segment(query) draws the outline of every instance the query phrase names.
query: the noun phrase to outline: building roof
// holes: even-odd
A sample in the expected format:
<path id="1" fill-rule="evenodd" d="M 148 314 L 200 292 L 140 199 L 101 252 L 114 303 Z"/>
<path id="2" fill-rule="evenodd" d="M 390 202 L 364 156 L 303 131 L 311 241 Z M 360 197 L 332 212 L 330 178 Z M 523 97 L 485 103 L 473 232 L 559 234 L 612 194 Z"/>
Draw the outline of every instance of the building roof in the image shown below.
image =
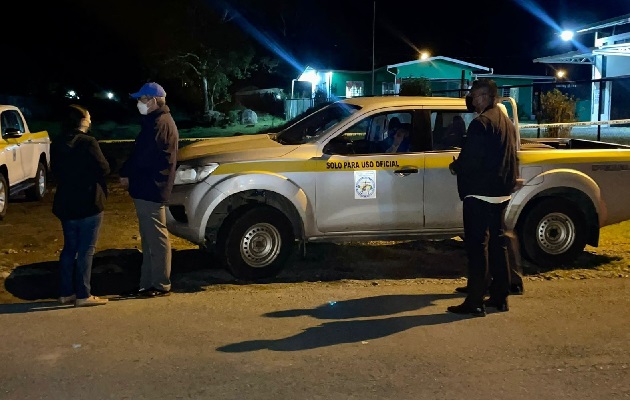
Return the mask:
<path id="1" fill-rule="evenodd" d="M 409 65 L 437 61 L 444 61 L 466 66 L 473 70 L 486 71 L 492 71 L 492 68 L 482 66 L 475 64 L 470 63 L 456 59 L 448 57 L 440 56 L 436 56 L 421 60 L 414 60 L 395 64 L 387 65 L 387 68 L 399 67 Z"/>
<path id="2" fill-rule="evenodd" d="M 536 81 L 538 80 L 549 81 L 553 81 L 554 77 L 539 75 L 517 75 L 495 74 L 476 74 L 476 77 L 488 78 L 492 79 L 496 78 L 509 79 L 519 79 Z"/>
<path id="3" fill-rule="evenodd" d="M 533 63 L 560 64 L 585 64 L 592 65 L 595 61 L 595 56 L 599 55 L 618 56 L 630 56 L 630 43 L 621 43 L 617 44 L 610 44 L 597 47 L 592 47 L 560 54 L 533 59 Z M 578 34 L 582 34 L 592 32 L 600 32 L 604 29 L 626 24 L 630 24 L 630 14 L 626 14 L 621 16 L 601 21 L 580 27 L 574 30 Z M 607 37 L 612 35 L 602 33 L 600 37 Z"/>

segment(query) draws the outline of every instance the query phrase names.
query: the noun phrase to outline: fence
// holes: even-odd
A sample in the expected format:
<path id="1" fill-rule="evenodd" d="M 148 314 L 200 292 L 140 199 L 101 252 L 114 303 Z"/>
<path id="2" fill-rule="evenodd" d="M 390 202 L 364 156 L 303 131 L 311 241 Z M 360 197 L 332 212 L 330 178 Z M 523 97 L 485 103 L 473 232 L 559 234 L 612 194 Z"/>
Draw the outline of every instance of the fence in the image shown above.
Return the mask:
<path id="1" fill-rule="evenodd" d="M 303 99 L 286 99 L 284 107 L 285 116 L 285 120 L 290 120 L 305 112 L 308 109 L 314 106 L 314 99 L 310 98 L 305 98 Z"/>

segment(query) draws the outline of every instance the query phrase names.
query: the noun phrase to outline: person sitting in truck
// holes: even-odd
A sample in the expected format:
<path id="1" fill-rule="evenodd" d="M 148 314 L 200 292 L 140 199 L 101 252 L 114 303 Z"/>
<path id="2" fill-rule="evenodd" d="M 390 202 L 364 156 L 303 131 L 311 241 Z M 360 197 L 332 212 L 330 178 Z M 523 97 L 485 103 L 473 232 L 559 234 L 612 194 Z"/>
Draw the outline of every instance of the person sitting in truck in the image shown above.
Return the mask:
<path id="1" fill-rule="evenodd" d="M 385 150 L 385 152 L 389 153 L 406 152 L 410 151 L 410 139 L 409 137 L 411 129 L 411 124 L 407 123 L 402 123 L 395 133 L 391 138 L 391 144 Z"/>
<path id="2" fill-rule="evenodd" d="M 441 144 L 443 148 L 462 148 L 466 134 L 466 125 L 463 117 L 459 115 L 455 115 L 452 120 L 451 124 L 447 128 L 446 132 Z"/>

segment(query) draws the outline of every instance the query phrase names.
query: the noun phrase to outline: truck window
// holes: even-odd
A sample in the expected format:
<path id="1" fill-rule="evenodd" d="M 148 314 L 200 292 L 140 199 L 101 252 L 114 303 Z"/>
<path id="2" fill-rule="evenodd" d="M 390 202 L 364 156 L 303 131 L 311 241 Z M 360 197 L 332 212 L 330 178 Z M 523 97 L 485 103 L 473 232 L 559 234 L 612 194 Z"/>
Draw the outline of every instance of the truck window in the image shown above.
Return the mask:
<path id="1" fill-rule="evenodd" d="M 2 124 L 2 136 L 6 133 L 7 129 L 15 129 L 24 134 L 24 127 L 22 119 L 18 112 L 14 110 L 7 110 L 2 113 L 0 120 Z"/>
<path id="2" fill-rule="evenodd" d="M 342 152 L 348 152 L 348 143 L 352 144 L 352 154 L 370 154 L 385 153 L 390 146 L 397 129 L 403 124 L 411 124 L 413 120 L 413 111 L 403 112 L 398 111 L 394 113 L 381 113 L 370 116 L 363 119 L 346 130 L 341 134 L 330 141 L 328 145 L 324 148 L 324 152 L 328 154 L 351 154 Z"/>
<path id="3" fill-rule="evenodd" d="M 432 150 L 450 150 L 459 149 L 463 146 L 468 126 L 474 117 L 474 113 L 459 111 L 446 110 L 442 111 L 432 111 L 431 116 L 431 124 Z"/>

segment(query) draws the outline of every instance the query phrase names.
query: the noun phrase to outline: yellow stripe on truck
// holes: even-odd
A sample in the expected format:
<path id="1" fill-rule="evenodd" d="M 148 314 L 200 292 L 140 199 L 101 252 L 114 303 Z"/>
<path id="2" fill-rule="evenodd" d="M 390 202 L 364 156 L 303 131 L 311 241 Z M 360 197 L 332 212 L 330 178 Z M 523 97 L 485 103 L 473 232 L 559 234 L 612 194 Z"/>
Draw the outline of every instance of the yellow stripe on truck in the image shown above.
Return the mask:
<path id="1" fill-rule="evenodd" d="M 410 156 L 393 158 L 388 156 L 384 157 L 376 156 L 372 158 L 341 159 L 333 157 L 328 159 L 304 160 L 289 160 L 285 159 L 239 162 L 233 162 L 222 164 L 214 171 L 213 175 L 244 173 L 254 173 L 327 172 L 357 170 L 393 170 L 408 166 L 415 160 L 418 167 L 428 169 L 447 168 L 452 161 L 453 154 L 449 153 L 441 157 L 414 158 Z M 627 162 L 627 155 L 615 150 L 579 150 L 578 154 L 570 150 L 553 150 L 546 154 L 540 151 L 532 152 L 523 152 L 518 155 L 521 166 L 529 164 L 586 164 L 612 162 Z"/>

